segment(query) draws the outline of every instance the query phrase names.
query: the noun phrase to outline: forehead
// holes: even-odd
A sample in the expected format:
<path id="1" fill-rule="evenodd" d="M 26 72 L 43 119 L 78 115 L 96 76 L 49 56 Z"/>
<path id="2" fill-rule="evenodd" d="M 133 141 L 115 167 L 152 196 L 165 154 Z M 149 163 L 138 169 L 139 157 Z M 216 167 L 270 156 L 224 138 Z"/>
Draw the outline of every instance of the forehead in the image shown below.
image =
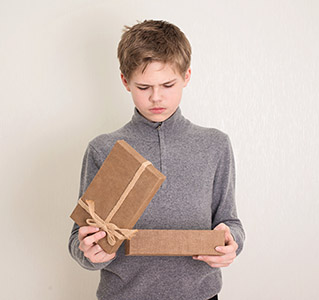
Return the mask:
<path id="1" fill-rule="evenodd" d="M 137 69 L 132 75 L 132 80 L 137 81 L 135 80 L 144 81 L 148 81 L 153 82 L 151 81 L 165 80 L 167 81 L 175 79 L 181 76 L 171 64 L 160 62 L 153 62 L 149 64 L 148 64 L 144 71 L 142 66 Z"/>

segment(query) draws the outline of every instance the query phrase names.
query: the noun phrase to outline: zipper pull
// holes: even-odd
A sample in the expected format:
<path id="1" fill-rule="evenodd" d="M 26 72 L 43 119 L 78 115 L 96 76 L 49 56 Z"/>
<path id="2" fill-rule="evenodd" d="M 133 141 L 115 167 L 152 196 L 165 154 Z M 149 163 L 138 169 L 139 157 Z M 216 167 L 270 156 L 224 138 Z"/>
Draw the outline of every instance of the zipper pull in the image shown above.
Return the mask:
<path id="1" fill-rule="evenodd" d="M 162 124 L 161 122 L 157 128 L 157 130 L 160 130 Z"/>

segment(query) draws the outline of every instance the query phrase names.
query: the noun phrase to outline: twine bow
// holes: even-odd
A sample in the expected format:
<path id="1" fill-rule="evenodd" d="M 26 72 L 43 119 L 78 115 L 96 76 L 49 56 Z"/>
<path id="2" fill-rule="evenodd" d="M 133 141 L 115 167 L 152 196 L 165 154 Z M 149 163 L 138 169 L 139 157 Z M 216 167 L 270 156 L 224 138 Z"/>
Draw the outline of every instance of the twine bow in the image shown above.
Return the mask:
<path id="1" fill-rule="evenodd" d="M 88 225 L 97 227 L 103 230 L 107 233 L 107 239 L 108 243 L 112 246 L 116 243 L 116 238 L 119 240 L 129 239 L 135 234 L 137 230 L 123 229 L 120 228 L 114 224 L 109 222 L 107 222 L 100 218 L 95 212 L 95 205 L 93 200 L 86 200 L 88 211 L 90 215 L 92 218 L 86 220 L 86 221 Z M 82 199 L 79 200 L 82 201 L 82 205 L 84 203 Z"/>
<path id="2" fill-rule="evenodd" d="M 106 219 L 104 220 L 98 216 L 95 212 L 95 205 L 93 200 L 86 200 L 86 203 L 80 198 L 78 202 L 82 208 L 86 210 L 90 214 L 91 218 L 86 220 L 88 225 L 97 227 L 103 230 L 107 233 L 107 239 L 108 243 L 112 246 L 116 243 L 116 238 L 119 240 L 129 239 L 133 237 L 137 230 L 126 229 L 122 229 L 110 222 L 110 221 L 124 201 L 147 166 L 151 164 L 149 161 L 145 161 L 140 167 L 135 174 L 133 178 L 126 188 L 118 201 L 111 211 Z"/>

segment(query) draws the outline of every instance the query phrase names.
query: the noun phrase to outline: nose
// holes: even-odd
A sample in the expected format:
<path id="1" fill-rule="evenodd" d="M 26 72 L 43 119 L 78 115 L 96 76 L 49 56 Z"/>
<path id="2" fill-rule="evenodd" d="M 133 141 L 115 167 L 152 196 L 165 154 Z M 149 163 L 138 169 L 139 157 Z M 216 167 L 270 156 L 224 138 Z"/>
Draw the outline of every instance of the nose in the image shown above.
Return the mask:
<path id="1" fill-rule="evenodd" d="M 152 90 L 152 92 L 150 96 L 150 101 L 152 102 L 156 102 L 161 101 L 161 97 L 159 88 L 153 87 Z"/>

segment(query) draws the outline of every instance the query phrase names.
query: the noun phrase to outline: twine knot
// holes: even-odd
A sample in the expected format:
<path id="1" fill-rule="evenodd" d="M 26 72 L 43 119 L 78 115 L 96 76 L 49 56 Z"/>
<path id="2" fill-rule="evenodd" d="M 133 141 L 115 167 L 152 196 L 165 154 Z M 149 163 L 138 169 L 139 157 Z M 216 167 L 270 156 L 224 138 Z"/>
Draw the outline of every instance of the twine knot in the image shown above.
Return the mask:
<path id="1" fill-rule="evenodd" d="M 97 227 L 101 229 L 107 233 L 107 239 L 108 243 L 112 246 L 116 243 L 116 238 L 119 240 L 130 239 L 135 234 L 137 230 L 123 229 L 120 228 L 114 224 L 109 222 L 107 222 L 100 218 L 95 212 L 95 205 L 93 200 L 86 200 L 87 205 L 89 210 L 89 213 L 92 218 L 86 220 L 87 224 L 91 226 Z"/>

